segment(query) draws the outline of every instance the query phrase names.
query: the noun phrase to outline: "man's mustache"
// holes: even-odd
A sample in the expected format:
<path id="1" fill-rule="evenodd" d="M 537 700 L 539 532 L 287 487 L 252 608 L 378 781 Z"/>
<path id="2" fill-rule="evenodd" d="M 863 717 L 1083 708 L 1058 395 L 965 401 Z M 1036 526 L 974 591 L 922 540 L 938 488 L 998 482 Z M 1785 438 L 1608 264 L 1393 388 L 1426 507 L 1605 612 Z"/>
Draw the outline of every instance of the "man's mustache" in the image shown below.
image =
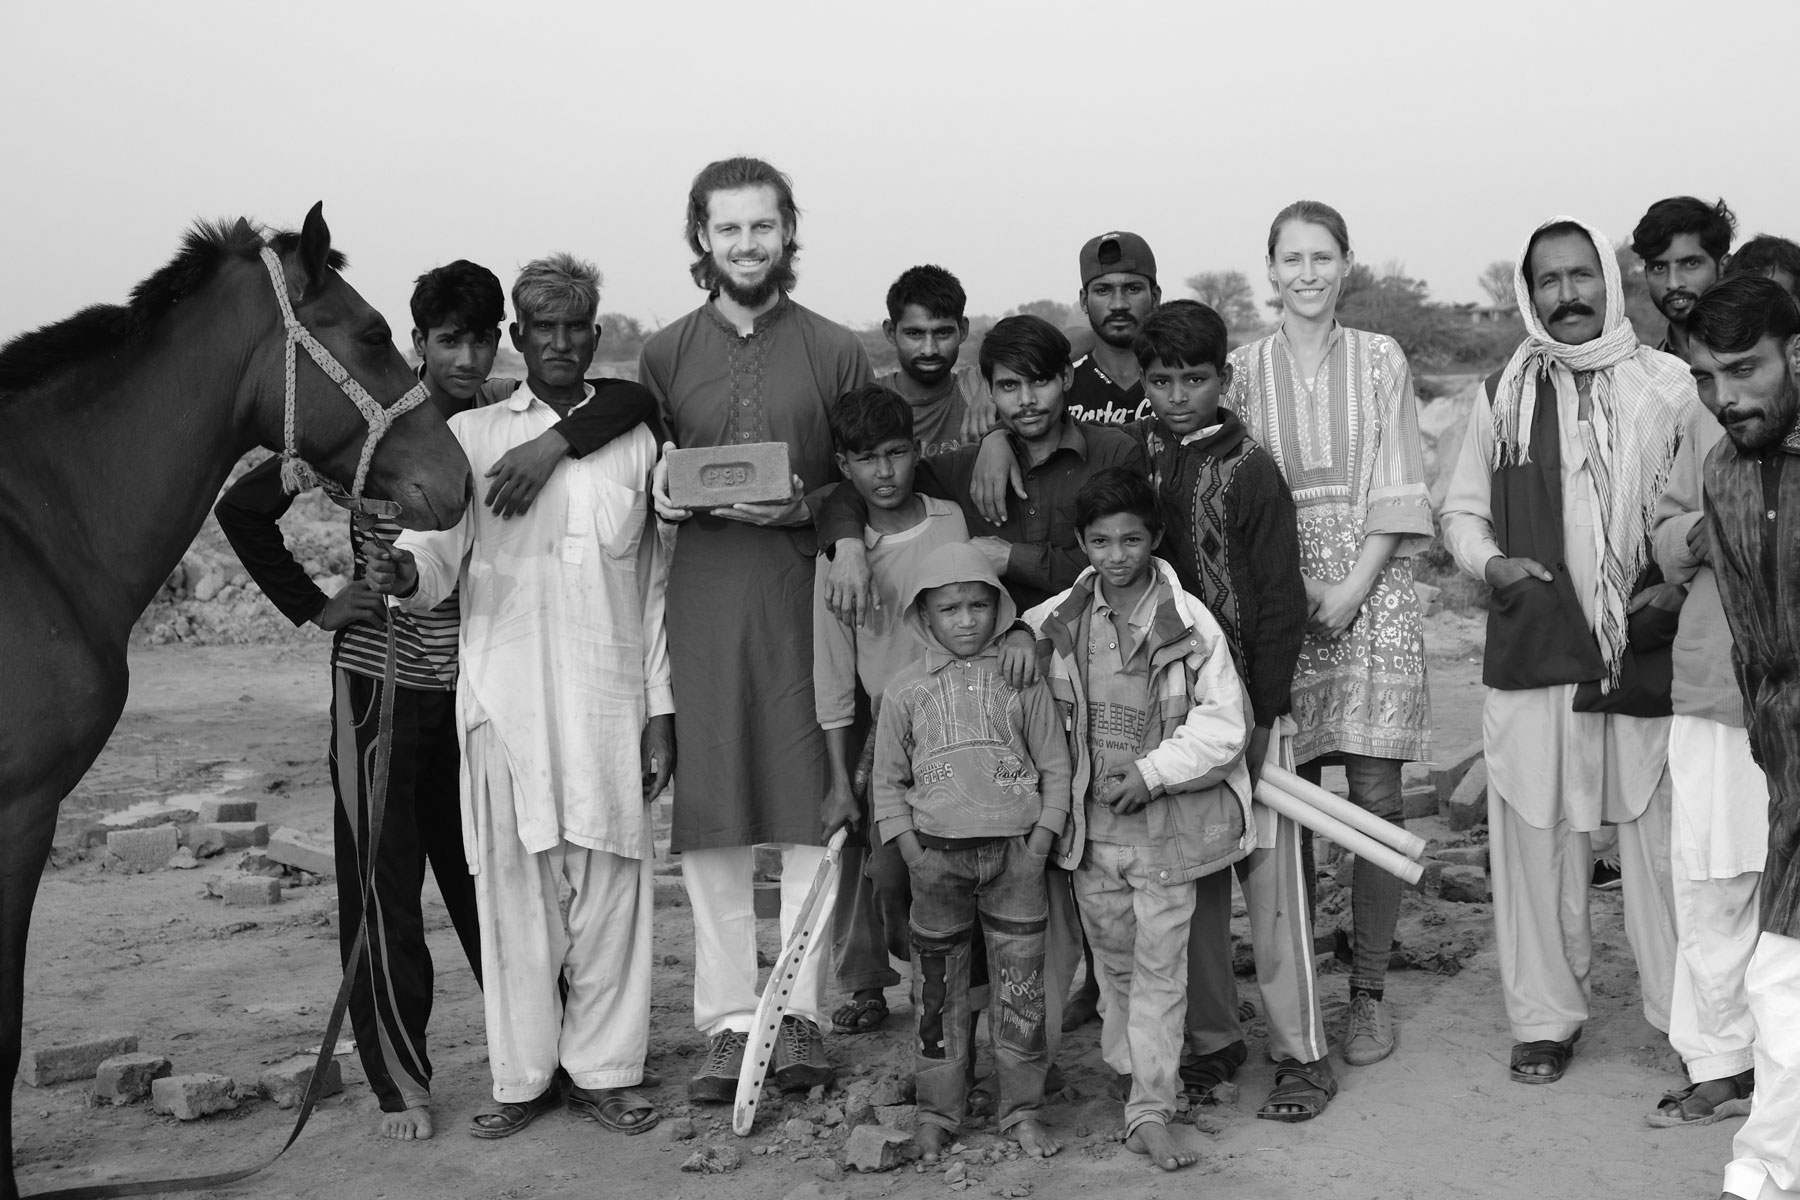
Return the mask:
<path id="1" fill-rule="evenodd" d="M 1698 299 L 1697 295 L 1684 289 L 1672 289 L 1664 294 L 1663 301 L 1664 307 L 1678 300 L 1684 300 L 1691 304 L 1697 303 Z"/>
<path id="2" fill-rule="evenodd" d="M 1572 300 L 1559 305 L 1550 315 L 1548 323 L 1555 323 L 1571 316 L 1591 316 L 1595 315 L 1592 307 L 1579 300 Z"/>

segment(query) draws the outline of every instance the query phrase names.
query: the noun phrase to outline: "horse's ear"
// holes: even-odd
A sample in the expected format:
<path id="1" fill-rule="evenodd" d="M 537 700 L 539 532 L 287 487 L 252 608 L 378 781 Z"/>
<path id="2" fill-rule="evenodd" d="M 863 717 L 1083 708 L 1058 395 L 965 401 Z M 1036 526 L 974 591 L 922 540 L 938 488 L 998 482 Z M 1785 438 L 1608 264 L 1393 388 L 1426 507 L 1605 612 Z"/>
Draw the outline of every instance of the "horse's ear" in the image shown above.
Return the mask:
<path id="1" fill-rule="evenodd" d="M 247 219 L 239 216 L 232 231 L 232 236 L 235 241 L 247 242 L 255 239 L 256 235 Z"/>
<path id="2" fill-rule="evenodd" d="M 297 282 L 301 296 L 306 296 L 323 284 L 327 271 L 330 252 L 330 233 L 322 214 L 322 201 L 315 203 L 307 214 L 301 231 L 298 253 L 298 262 L 300 278 Z"/>

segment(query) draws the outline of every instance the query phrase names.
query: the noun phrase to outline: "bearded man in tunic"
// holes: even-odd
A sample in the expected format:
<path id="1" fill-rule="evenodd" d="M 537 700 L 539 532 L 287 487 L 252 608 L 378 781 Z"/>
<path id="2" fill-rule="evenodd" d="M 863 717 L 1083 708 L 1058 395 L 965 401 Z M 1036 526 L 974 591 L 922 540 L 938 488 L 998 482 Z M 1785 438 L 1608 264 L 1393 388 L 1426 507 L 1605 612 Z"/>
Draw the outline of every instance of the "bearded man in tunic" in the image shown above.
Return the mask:
<path id="1" fill-rule="evenodd" d="M 1743 984 L 1754 1027 L 1754 1096 L 1748 1119 L 1736 1134 L 1722 1195 L 1750 1200 L 1800 1200 L 1800 872 L 1796 872 L 1796 850 L 1800 848 L 1800 386 L 1800 308 L 1779 283 L 1758 274 L 1731 275 L 1700 296 L 1688 320 L 1690 366 L 1702 401 L 1727 434 L 1705 460 L 1704 524 L 1694 536 L 1707 545 L 1733 642 L 1732 665 L 1744 702 L 1751 752 L 1766 775 L 1768 792 L 1766 856 L 1758 896 L 1760 926 Z"/>
<path id="2" fill-rule="evenodd" d="M 1668 680 L 1645 668 L 1671 639 L 1683 593 L 1650 570 L 1649 515 L 1665 487 L 1684 411 L 1696 401 L 1693 383 L 1680 359 L 1640 345 L 1626 316 L 1615 248 L 1585 223 L 1559 217 L 1534 231 L 1518 261 L 1514 282 L 1527 337 L 1477 399 L 1441 515 L 1445 541 L 1462 570 L 1492 585 L 1483 675 L 1491 873 L 1503 993 L 1513 1036 L 1511 1078 L 1525 1084 L 1559 1080 L 1587 1018 L 1592 941 L 1588 912 L 1590 835 L 1604 823 L 1617 825 L 1627 934 L 1639 968 L 1644 1016 L 1657 1029 L 1668 1032 L 1676 950 L 1669 849 Z"/>
<path id="3" fill-rule="evenodd" d="M 786 501 L 688 512 L 669 503 L 665 473 L 656 484 L 657 513 L 678 527 L 669 585 L 668 623 L 680 758 L 676 766 L 672 850 L 680 854 L 695 927 L 695 1022 L 709 1040 L 708 1056 L 688 1087 L 692 1100 L 732 1101 L 758 999 L 753 878 L 755 845 L 776 844 L 782 853 L 781 935 L 788 939 L 832 831 L 855 816 L 854 811 L 826 811 L 829 757 L 813 703 L 812 603 L 817 542 L 813 526 L 819 490 L 837 479 L 826 412 L 841 395 L 871 380 L 870 362 L 855 334 L 792 301 L 798 215 L 788 177 L 759 159 L 732 158 L 707 165 L 690 189 L 686 225 L 693 280 L 709 294 L 705 304 L 656 333 L 641 352 L 640 379 L 659 403 L 674 446 L 693 447 L 779 442 L 787 444 L 792 492 Z M 819 1027 L 825 1008 L 825 954 L 808 957 L 795 981 L 771 1066 L 778 1086 L 791 1091 L 821 1085 L 832 1078 Z M 820 911 L 832 911 L 835 887 Z"/>

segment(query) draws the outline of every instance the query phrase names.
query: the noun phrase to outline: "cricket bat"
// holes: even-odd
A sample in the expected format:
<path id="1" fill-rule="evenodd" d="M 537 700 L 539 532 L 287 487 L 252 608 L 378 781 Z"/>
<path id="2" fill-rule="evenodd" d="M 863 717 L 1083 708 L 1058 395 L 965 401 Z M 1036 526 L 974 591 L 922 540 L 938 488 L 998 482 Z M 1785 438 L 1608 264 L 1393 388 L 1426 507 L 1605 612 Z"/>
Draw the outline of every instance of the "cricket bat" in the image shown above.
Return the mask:
<path id="1" fill-rule="evenodd" d="M 738 1082 L 733 1113 L 733 1132 L 741 1137 L 751 1134 L 764 1081 L 772 1061 L 782 1020 L 788 1008 L 793 985 L 822 925 L 831 915 L 824 910 L 823 900 L 841 865 L 841 851 L 847 838 L 848 828 L 840 827 L 830 840 L 790 936 L 768 980 L 756 1010 Z"/>

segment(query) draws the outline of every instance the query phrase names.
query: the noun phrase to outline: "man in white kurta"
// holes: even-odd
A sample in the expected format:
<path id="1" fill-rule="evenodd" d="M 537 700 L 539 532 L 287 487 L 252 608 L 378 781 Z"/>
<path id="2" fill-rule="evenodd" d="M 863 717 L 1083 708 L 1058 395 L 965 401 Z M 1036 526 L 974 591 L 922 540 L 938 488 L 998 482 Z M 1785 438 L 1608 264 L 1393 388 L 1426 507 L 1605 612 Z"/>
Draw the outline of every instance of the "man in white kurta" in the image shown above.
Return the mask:
<path id="1" fill-rule="evenodd" d="M 1489 687 L 1483 721 L 1496 930 L 1505 1004 L 1515 1040 L 1513 1079 L 1546 1083 L 1559 1077 L 1588 1014 L 1588 979 L 1593 954 L 1588 909 L 1591 833 L 1605 823 L 1618 825 L 1627 935 L 1639 965 L 1644 1017 L 1660 1030 L 1668 1030 L 1676 950 L 1669 862 L 1668 718 L 1572 711 L 1576 682 L 1537 687 Z M 1529 455 L 1559 463 L 1561 560 L 1542 563 L 1508 554 L 1496 539 L 1493 499 L 1496 474 L 1496 395 L 1518 397 L 1503 372 L 1477 399 L 1440 516 L 1446 545 L 1463 570 L 1496 586 L 1496 607 L 1504 611 L 1522 588 L 1544 588 L 1563 575 L 1587 627 L 1581 633 L 1602 672 L 1608 657 L 1603 629 L 1622 643 L 1620 615 L 1629 602 L 1608 591 L 1604 561 L 1635 547 L 1638 568 L 1648 558 L 1643 519 L 1620 521 L 1626 488 L 1646 498 L 1667 472 L 1674 418 L 1660 450 L 1651 426 L 1694 396 L 1680 360 L 1638 346 L 1625 319 L 1613 248 L 1597 232 L 1569 222 L 1545 226 L 1541 264 L 1522 254 L 1516 284 L 1529 335 L 1518 356 L 1525 396 L 1555 405 L 1556 447 L 1530 446 Z M 1490 635 L 1488 676 L 1498 656 L 1530 657 L 1536 648 L 1529 639 L 1502 648 Z M 1597 465 L 1589 456 L 1594 447 L 1610 447 L 1615 461 Z"/>
<path id="2" fill-rule="evenodd" d="M 462 816 L 470 870 L 475 877 L 483 943 L 487 1036 L 496 1111 L 477 1116 L 472 1134 L 504 1137 L 556 1102 L 551 1079 L 560 1064 L 571 1078 L 570 1106 L 622 1132 L 648 1128 L 655 1116 L 637 1096 L 617 1092 L 640 1082 L 647 1041 L 651 976 L 652 833 L 646 805 L 647 775 L 665 779 L 671 764 L 643 762 L 640 738 L 668 721 L 673 705 L 663 620 L 667 559 L 657 528 L 646 528 L 646 484 L 658 450 L 655 436 L 642 424 L 584 459 L 561 461 L 528 512 L 504 519 L 475 504 L 450 531 L 404 534 L 397 542 L 397 594 L 406 608 L 430 608 L 460 583 L 462 606 L 457 704 L 463 751 Z M 585 358 L 554 406 L 537 396 L 535 376 L 502 403 L 460 414 L 449 422 L 475 471 L 483 473 L 508 450 L 537 437 L 572 407 L 611 399 L 580 380 Z M 558 975 L 568 980 L 566 1001 L 558 997 Z"/>

